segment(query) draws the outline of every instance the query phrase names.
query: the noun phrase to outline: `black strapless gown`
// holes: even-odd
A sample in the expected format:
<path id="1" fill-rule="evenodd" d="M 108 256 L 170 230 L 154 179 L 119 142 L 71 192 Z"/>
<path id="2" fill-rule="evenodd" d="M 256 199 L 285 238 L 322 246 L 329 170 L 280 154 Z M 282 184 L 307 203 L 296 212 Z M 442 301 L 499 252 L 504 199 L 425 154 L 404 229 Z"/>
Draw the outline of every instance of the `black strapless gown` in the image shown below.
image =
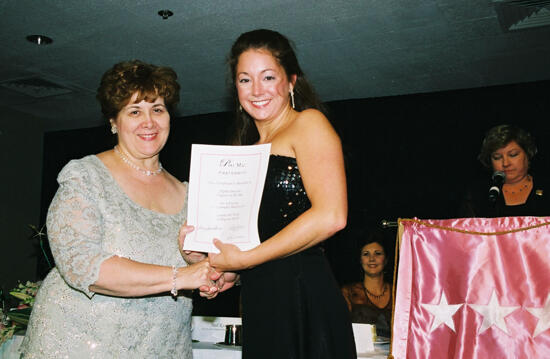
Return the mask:
<path id="1" fill-rule="evenodd" d="M 243 359 L 256 359 L 273 358 L 280 359 L 325 358 L 356 358 L 356 352 L 348 309 L 321 247 L 317 246 L 291 256 L 268 262 L 241 273 L 242 289 Z M 260 240 L 264 241 L 274 235 L 311 206 L 305 191 L 295 158 L 271 155 L 258 220 Z"/>

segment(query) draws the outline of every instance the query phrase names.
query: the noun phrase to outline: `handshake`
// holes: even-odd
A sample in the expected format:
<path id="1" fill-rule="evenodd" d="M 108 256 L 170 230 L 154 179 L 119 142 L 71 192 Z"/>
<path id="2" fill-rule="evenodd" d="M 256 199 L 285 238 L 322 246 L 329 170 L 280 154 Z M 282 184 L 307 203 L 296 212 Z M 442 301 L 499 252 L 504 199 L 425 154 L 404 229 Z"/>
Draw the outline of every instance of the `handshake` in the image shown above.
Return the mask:
<path id="1" fill-rule="evenodd" d="M 182 269 L 186 272 L 185 275 L 187 284 L 182 289 L 186 287 L 197 288 L 200 292 L 200 296 L 210 299 L 214 298 L 220 293 L 234 286 L 239 278 L 237 273 L 220 270 L 212 263 L 211 258 L 207 253 L 185 250 L 182 249 L 185 238 L 187 234 L 194 230 L 193 226 L 182 225 L 179 234 L 179 249 L 182 256 L 189 265 Z"/>

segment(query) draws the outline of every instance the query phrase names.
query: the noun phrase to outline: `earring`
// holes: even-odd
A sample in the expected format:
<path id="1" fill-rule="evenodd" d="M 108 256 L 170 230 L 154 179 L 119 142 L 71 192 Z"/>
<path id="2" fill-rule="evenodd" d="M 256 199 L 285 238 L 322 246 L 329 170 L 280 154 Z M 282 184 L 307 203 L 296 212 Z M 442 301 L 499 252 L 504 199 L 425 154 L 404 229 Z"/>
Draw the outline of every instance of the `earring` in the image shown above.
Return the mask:
<path id="1" fill-rule="evenodd" d="M 290 91 L 291 101 L 292 108 L 295 109 L 294 93 L 292 88 Z"/>
<path id="2" fill-rule="evenodd" d="M 117 132 L 117 128 L 116 125 L 112 124 L 111 129 L 112 134 L 117 134 L 118 130 Z"/>

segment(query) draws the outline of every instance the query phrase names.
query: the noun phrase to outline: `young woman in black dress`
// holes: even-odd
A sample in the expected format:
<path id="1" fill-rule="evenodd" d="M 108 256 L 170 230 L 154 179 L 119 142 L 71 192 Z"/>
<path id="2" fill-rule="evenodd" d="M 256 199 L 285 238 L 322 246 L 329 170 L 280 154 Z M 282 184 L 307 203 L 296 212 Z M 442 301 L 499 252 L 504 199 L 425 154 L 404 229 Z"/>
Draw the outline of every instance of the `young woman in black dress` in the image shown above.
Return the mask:
<path id="1" fill-rule="evenodd" d="M 214 241 L 220 254 L 210 254 L 211 265 L 219 271 L 239 271 L 242 284 L 243 358 L 355 358 L 356 354 L 352 329 L 346 304 L 319 244 L 346 226 L 347 216 L 347 196 L 343 157 L 340 139 L 327 119 L 319 109 L 320 105 L 311 87 L 306 80 L 288 39 L 274 30 L 255 30 L 241 35 L 232 46 L 229 61 L 235 91 L 237 127 L 234 143 L 240 145 L 271 143 L 271 153 L 259 217 L 260 246 L 244 252 L 231 244 L 224 244 L 223 239 Z"/>

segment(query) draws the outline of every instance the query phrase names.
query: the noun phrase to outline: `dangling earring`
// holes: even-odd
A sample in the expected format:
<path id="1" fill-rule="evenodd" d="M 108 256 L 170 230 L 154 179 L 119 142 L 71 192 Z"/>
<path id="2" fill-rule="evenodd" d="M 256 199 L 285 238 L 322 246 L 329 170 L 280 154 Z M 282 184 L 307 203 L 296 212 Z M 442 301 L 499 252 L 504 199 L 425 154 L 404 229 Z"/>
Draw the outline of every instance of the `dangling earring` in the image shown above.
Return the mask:
<path id="1" fill-rule="evenodd" d="M 291 102 L 292 108 L 295 109 L 295 105 L 294 96 L 293 89 L 290 90 Z"/>
<path id="2" fill-rule="evenodd" d="M 243 110 L 241 105 L 239 105 L 239 111 L 242 112 Z"/>
<path id="3" fill-rule="evenodd" d="M 117 126 L 113 124 L 112 123 L 111 130 L 112 134 L 117 134 L 118 130 L 117 132 Z"/>

